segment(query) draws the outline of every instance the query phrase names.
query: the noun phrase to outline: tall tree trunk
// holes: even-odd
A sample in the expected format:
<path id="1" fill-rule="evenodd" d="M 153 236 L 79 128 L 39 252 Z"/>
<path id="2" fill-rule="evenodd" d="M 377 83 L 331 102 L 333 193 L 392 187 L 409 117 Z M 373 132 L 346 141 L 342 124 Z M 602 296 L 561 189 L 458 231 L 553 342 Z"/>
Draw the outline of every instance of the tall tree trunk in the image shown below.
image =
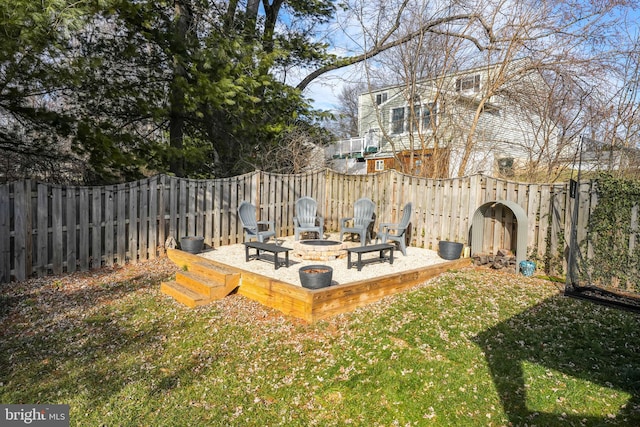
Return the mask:
<path id="1" fill-rule="evenodd" d="M 172 82 L 171 95 L 170 118 L 169 130 L 170 140 L 170 145 L 176 152 L 170 160 L 169 165 L 170 172 L 179 177 L 185 176 L 183 151 L 184 128 L 184 92 L 177 81 L 177 77 L 175 74 Z M 182 67 L 175 67 L 179 69 Z"/>
<path id="2" fill-rule="evenodd" d="M 228 33 L 232 29 L 235 24 L 235 16 L 238 5 L 238 0 L 230 0 L 228 3 L 227 10 L 224 16 L 224 30 Z"/>
<path id="3" fill-rule="evenodd" d="M 265 52 L 270 53 L 273 51 L 274 45 L 274 39 L 275 29 L 281 6 L 284 2 L 284 0 L 274 0 L 271 5 L 265 5 L 265 27 L 263 37 L 263 48 Z"/>
<path id="4" fill-rule="evenodd" d="M 246 18 L 247 20 L 251 20 L 255 23 L 257 20 L 258 11 L 260 3 L 260 0 L 248 0 L 247 2 L 246 13 Z"/>
<path id="5" fill-rule="evenodd" d="M 193 16 L 188 1 L 180 0 L 175 1 L 175 41 L 176 47 L 173 62 L 173 73 L 171 85 L 170 102 L 170 122 L 169 127 L 170 147 L 175 150 L 175 155 L 170 161 L 169 168 L 172 173 L 179 177 L 186 176 L 183 152 L 183 147 L 185 120 L 185 95 L 182 85 L 186 76 L 186 71 L 182 63 L 182 54 L 187 52 L 185 48 L 187 41 L 188 33 L 193 21 Z"/>

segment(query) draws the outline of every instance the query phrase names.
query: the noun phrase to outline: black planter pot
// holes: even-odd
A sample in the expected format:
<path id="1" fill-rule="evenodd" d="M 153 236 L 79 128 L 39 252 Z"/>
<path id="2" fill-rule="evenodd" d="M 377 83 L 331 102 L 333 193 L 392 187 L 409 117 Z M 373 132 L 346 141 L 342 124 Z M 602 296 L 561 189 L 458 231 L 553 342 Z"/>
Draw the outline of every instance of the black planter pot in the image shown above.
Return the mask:
<path id="1" fill-rule="evenodd" d="M 204 244 L 204 237 L 198 236 L 185 236 L 180 239 L 180 247 L 183 251 L 194 254 L 198 254 L 202 251 Z"/>
<path id="2" fill-rule="evenodd" d="M 447 260 L 455 260 L 460 258 L 464 244 L 460 243 L 447 241 L 439 241 L 438 250 L 440 257 Z"/>
<path id="3" fill-rule="evenodd" d="M 330 286 L 332 281 L 333 268 L 325 265 L 309 265 L 300 268 L 299 273 L 300 281 L 303 287 L 309 289 L 319 289 Z"/>

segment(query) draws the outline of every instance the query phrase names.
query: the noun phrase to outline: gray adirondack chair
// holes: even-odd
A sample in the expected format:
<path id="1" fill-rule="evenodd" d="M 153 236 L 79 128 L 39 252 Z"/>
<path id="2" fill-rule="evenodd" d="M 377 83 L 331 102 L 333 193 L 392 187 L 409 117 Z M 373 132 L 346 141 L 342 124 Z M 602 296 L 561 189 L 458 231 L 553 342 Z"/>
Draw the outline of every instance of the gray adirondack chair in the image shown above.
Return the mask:
<path id="1" fill-rule="evenodd" d="M 275 237 L 276 234 L 274 221 L 257 221 L 256 212 L 256 207 L 252 204 L 245 201 L 240 204 L 238 208 L 238 217 L 239 217 L 245 232 L 245 240 L 248 241 L 255 238 L 259 242 L 263 243 L 271 237 Z M 265 231 L 264 226 L 267 226 Z"/>
<path id="2" fill-rule="evenodd" d="M 295 240 L 298 241 L 300 237 L 300 233 L 309 232 L 316 232 L 318 235 L 318 239 L 323 239 L 324 223 L 323 217 L 317 215 L 317 203 L 313 198 L 304 196 L 297 200 L 295 204 L 295 211 L 296 215 L 293 219 L 294 227 Z"/>
<path id="3" fill-rule="evenodd" d="M 390 240 L 398 243 L 399 248 L 403 255 L 406 256 L 406 247 L 407 229 L 409 225 L 412 214 L 412 203 L 410 202 L 404 206 L 402 218 L 399 223 L 380 223 L 378 233 L 376 236 L 376 243 L 380 238 L 383 244 Z"/>
<path id="4" fill-rule="evenodd" d="M 356 201 L 354 205 L 354 213 L 353 217 L 343 218 L 340 221 L 340 241 L 342 241 L 344 233 L 348 233 L 359 234 L 361 246 L 365 246 L 367 242 L 371 240 L 369 228 L 374 219 L 375 203 L 368 198 L 361 198 Z"/>

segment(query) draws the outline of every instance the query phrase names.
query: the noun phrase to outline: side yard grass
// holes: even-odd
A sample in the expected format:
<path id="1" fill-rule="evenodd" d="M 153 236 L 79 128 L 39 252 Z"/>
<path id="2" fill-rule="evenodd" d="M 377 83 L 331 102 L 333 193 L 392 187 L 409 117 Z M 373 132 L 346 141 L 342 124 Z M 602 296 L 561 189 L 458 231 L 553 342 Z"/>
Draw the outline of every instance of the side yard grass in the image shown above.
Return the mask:
<path id="1" fill-rule="evenodd" d="M 525 426 L 640 426 L 640 315 L 562 296 L 558 283 L 472 268 L 445 274 L 403 294 L 314 325 L 307 325 L 237 295 L 199 309 L 188 309 L 159 293 L 159 282 L 176 270 L 166 259 L 86 274 L 32 280 L 24 283 L 3 285 L 0 294 L 0 403 L 70 404 L 71 425 L 254 426 Z"/>

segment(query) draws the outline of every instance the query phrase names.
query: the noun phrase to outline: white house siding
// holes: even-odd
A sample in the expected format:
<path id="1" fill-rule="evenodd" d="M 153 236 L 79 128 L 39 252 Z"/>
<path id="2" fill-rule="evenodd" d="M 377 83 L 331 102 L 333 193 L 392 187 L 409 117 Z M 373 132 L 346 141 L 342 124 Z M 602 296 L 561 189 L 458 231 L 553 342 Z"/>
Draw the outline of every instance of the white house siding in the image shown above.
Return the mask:
<path id="1" fill-rule="evenodd" d="M 353 158 L 342 158 L 340 159 L 335 159 L 331 160 L 331 169 L 342 173 L 354 175 L 367 175 L 367 166 L 366 162 Z"/>
<path id="2" fill-rule="evenodd" d="M 390 88 L 385 90 L 381 90 L 373 93 L 373 96 L 366 94 L 361 95 L 359 101 L 359 108 L 358 112 L 359 120 L 359 135 L 363 136 L 371 129 L 375 130 L 382 136 L 386 134 L 391 135 L 390 129 L 391 119 L 391 111 L 395 108 L 406 105 L 404 97 L 398 88 Z M 376 107 L 375 102 L 375 95 L 387 93 L 387 100 Z"/>
<path id="3" fill-rule="evenodd" d="M 519 168 L 534 160 L 541 160 L 545 165 L 551 160 L 546 157 L 540 158 L 542 154 L 546 155 L 554 151 L 557 144 L 555 136 L 551 137 L 549 142 L 550 146 L 542 153 L 542 142 L 536 138 L 535 130 L 540 127 L 535 118 L 524 118 L 519 111 L 509 107 L 502 107 L 498 113 L 482 113 L 473 141 L 473 150 L 466 167 L 462 174 L 466 175 L 479 172 L 494 173 L 499 173 L 498 160 L 506 158 L 513 159 L 513 168 Z M 451 141 L 451 174 L 457 174 L 464 149 L 466 133 Z M 456 117 L 458 122 L 463 122 L 472 112 L 465 114 L 458 110 Z"/>
<path id="4" fill-rule="evenodd" d="M 423 147 L 421 141 L 427 141 L 432 134 L 431 130 L 421 131 L 415 131 L 413 146 L 411 144 L 411 139 L 409 133 L 395 134 L 392 131 L 392 111 L 397 108 L 405 108 L 405 128 L 407 127 L 408 113 L 406 109 L 408 105 L 406 98 L 398 88 L 392 88 L 375 92 L 373 98 L 368 94 L 361 95 L 359 102 L 359 133 L 361 136 L 373 129 L 379 134 L 382 141 L 381 152 L 392 152 L 395 147 L 395 151 L 406 150 L 413 150 L 430 147 Z M 377 110 L 371 101 L 375 99 L 375 94 L 387 92 L 387 101 L 377 106 Z M 421 94 L 421 105 L 431 101 L 432 97 L 430 92 L 426 91 Z M 389 143 L 388 138 L 393 138 L 394 147 Z"/>
<path id="5" fill-rule="evenodd" d="M 464 175 L 480 171 L 497 173 L 497 160 L 501 158 L 514 158 L 514 166 L 523 165 L 539 157 L 543 147 L 543 141 L 534 133 L 539 127 L 540 120 L 530 113 L 521 111 L 504 99 L 494 97 L 481 115 L 473 140 L 474 145 Z M 391 154 L 395 151 L 427 148 L 431 148 L 431 130 L 415 133 L 412 147 L 408 132 L 398 135 L 392 134 L 391 112 L 396 108 L 408 107 L 408 102 L 402 92 L 403 86 L 392 86 L 361 95 L 359 101 L 359 132 L 361 137 L 372 129 L 377 131 L 382 140 L 380 152 Z M 472 76 L 477 74 L 481 76 L 481 91 L 487 75 L 485 69 L 472 70 L 448 77 L 449 91 L 441 91 L 440 98 L 447 98 L 445 112 L 439 105 L 437 114 L 439 139 L 440 143 L 447 144 L 451 150 L 449 172 L 451 176 L 457 175 L 464 150 L 464 145 L 478 104 L 474 100 L 474 94 L 468 91 L 463 94 L 455 91 L 455 81 L 462 76 Z M 431 102 L 435 95 L 427 81 L 420 95 L 420 104 Z M 386 100 L 375 108 L 376 96 L 386 93 Z M 544 147 L 548 151 L 553 151 L 558 143 L 552 138 L 550 147 Z M 393 138 L 394 144 L 390 144 L 385 136 Z M 409 112 L 405 111 L 405 123 Z M 421 146 L 426 142 L 427 146 Z"/>

